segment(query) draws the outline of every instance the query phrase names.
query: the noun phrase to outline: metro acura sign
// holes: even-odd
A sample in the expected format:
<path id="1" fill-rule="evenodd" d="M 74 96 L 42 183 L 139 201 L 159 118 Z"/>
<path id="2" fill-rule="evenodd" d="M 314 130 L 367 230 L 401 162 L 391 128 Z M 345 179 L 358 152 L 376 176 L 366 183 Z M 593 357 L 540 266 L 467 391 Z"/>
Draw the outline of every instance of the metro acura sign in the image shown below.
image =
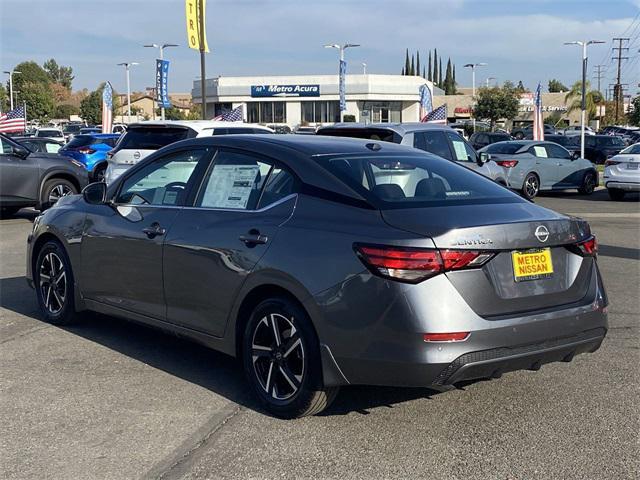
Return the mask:
<path id="1" fill-rule="evenodd" d="M 251 97 L 320 97 L 320 84 L 312 84 L 310 85 L 251 85 Z"/>

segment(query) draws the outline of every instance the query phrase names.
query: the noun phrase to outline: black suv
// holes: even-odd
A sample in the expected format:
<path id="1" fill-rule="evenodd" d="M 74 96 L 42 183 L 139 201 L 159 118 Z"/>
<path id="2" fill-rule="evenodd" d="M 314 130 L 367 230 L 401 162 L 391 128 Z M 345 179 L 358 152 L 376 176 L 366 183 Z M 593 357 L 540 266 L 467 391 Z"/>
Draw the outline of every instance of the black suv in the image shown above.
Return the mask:
<path id="1" fill-rule="evenodd" d="M 512 129 L 511 133 L 512 137 L 518 140 L 527 139 L 533 139 L 533 125 L 529 125 L 525 127 L 517 127 Z M 558 134 L 557 129 L 553 126 L 548 124 L 544 124 L 544 134 Z"/>
<path id="2" fill-rule="evenodd" d="M 4 135 L 0 134 L 0 215 L 7 216 L 13 215 L 20 209 L 24 207 L 33 207 L 43 210 L 53 205 L 62 196 L 79 193 L 82 188 L 88 184 L 88 174 L 82 163 L 57 154 L 34 152 L 16 142 Z"/>
<path id="3" fill-rule="evenodd" d="M 585 137 L 585 158 L 597 164 L 604 164 L 607 159 L 618 154 L 626 145 L 622 138 L 617 136 L 603 135 L 590 135 Z"/>
<path id="4" fill-rule="evenodd" d="M 508 141 L 512 139 L 510 135 L 506 133 L 496 132 L 477 132 L 473 133 L 469 139 L 469 143 L 477 150 L 491 144 L 503 141 Z"/>

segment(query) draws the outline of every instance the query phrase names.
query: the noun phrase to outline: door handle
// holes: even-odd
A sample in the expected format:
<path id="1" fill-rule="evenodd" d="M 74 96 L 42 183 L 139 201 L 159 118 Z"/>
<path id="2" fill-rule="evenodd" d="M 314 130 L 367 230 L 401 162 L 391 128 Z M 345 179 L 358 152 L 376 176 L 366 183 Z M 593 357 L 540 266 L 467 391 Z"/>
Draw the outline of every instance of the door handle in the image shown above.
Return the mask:
<path id="1" fill-rule="evenodd" d="M 166 233 L 166 229 L 162 228 L 159 223 L 155 222 L 150 225 L 150 226 L 143 229 L 142 231 L 148 238 L 152 239 L 156 237 L 157 236 L 161 236 L 165 234 Z"/>
<path id="2" fill-rule="evenodd" d="M 239 240 L 244 243 L 248 246 L 254 246 L 260 244 L 266 244 L 268 240 L 268 237 L 260 234 L 260 232 L 256 229 L 251 229 L 247 234 L 240 235 Z"/>

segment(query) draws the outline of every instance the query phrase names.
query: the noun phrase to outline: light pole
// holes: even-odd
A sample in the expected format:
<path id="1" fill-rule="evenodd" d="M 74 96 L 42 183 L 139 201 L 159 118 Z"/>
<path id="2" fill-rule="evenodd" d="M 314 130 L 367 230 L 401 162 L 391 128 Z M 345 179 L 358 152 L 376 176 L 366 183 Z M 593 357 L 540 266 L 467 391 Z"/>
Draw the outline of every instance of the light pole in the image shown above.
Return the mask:
<path id="1" fill-rule="evenodd" d="M 160 56 L 160 60 L 163 60 L 163 51 L 165 48 L 172 47 L 177 47 L 180 45 L 176 44 L 164 44 L 160 45 L 153 43 L 155 44 L 151 44 L 143 45 L 143 47 L 148 48 L 158 48 L 159 50 Z M 165 110 L 164 106 L 161 106 L 161 118 L 164 122 L 165 118 Z M 160 94 L 159 93 L 156 89 L 156 95 Z M 155 107 L 154 110 L 154 116 L 155 114 Z"/>
<path id="2" fill-rule="evenodd" d="M 324 48 L 335 48 L 339 50 L 340 54 L 340 66 L 344 60 L 344 51 L 348 48 L 359 47 L 359 44 L 347 44 L 342 45 L 336 44 L 330 44 L 324 45 Z M 340 122 L 342 123 L 344 119 L 344 110 L 340 109 Z M 339 76 L 339 91 L 340 89 L 340 74 Z M 346 71 L 345 74 L 346 77 Z"/>
<path id="3" fill-rule="evenodd" d="M 124 62 L 117 65 L 120 66 L 124 66 L 126 71 L 127 96 L 128 119 L 127 123 L 130 124 L 131 122 L 131 109 L 130 102 L 131 104 L 130 87 L 130 67 L 140 64 L 137 62 Z"/>
<path id="4" fill-rule="evenodd" d="M 496 80 L 496 78 L 494 77 L 487 77 L 486 80 L 486 87 L 488 88 L 491 81 Z"/>
<path id="5" fill-rule="evenodd" d="M 362 63 L 363 71 L 363 75 L 366 75 L 367 64 L 364 62 Z"/>
<path id="6" fill-rule="evenodd" d="M 594 40 L 589 40 L 587 41 L 573 41 L 563 43 L 566 45 L 578 45 L 582 47 L 582 77 L 581 100 L 581 158 L 584 158 L 585 152 L 585 134 L 586 112 L 586 81 L 587 59 L 587 46 L 593 44 L 598 44 L 605 43 L 604 41 Z"/>
<path id="7" fill-rule="evenodd" d="M 464 68 L 471 68 L 472 72 L 472 108 L 475 102 L 475 68 L 481 66 L 485 66 L 488 64 L 486 63 L 470 63 L 464 65 Z M 473 132 L 475 133 L 476 129 L 476 125 L 475 112 L 473 115 Z"/>
<path id="8" fill-rule="evenodd" d="M 13 74 L 18 74 L 22 73 L 19 71 L 14 70 L 10 71 L 4 71 L 4 73 L 9 75 L 10 98 L 10 110 L 14 110 L 14 100 L 13 83 L 12 78 Z"/>

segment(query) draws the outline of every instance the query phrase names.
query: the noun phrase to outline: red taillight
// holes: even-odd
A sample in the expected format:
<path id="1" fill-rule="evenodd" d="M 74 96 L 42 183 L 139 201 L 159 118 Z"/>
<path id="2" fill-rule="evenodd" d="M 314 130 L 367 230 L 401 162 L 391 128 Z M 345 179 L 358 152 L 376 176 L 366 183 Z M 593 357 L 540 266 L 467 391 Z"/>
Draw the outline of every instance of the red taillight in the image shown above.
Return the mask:
<path id="1" fill-rule="evenodd" d="M 452 342 L 463 341 L 467 339 L 470 333 L 471 332 L 454 332 L 452 333 L 425 333 L 423 337 L 425 342 Z"/>
<path id="2" fill-rule="evenodd" d="M 92 149 L 88 147 L 82 147 L 77 149 L 78 152 L 84 154 L 91 154 L 95 153 L 96 150 Z"/>
<path id="3" fill-rule="evenodd" d="M 381 276 L 411 283 L 416 283 L 446 271 L 456 270 L 471 267 L 481 266 L 493 256 L 493 254 L 476 251 L 462 250 L 451 250 L 425 249 L 387 246 L 356 246 L 356 252 L 366 266 L 375 273 Z"/>
<path id="4" fill-rule="evenodd" d="M 598 246 L 596 237 L 593 236 L 588 239 L 582 242 L 576 244 L 580 251 L 584 256 L 590 256 L 597 257 Z"/>
<path id="5" fill-rule="evenodd" d="M 617 164 L 621 163 L 621 162 L 613 160 L 606 160 L 605 163 L 605 167 L 610 166 L 619 165 Z"/>
<path id="6" fill-rule="evenodd" d="M 496 161 L 496 163 L 501 166 L 507 168 L 511 168 L 515 167 L 518 163 L 518 161 L 516 160 L 500 160 Z"/>

